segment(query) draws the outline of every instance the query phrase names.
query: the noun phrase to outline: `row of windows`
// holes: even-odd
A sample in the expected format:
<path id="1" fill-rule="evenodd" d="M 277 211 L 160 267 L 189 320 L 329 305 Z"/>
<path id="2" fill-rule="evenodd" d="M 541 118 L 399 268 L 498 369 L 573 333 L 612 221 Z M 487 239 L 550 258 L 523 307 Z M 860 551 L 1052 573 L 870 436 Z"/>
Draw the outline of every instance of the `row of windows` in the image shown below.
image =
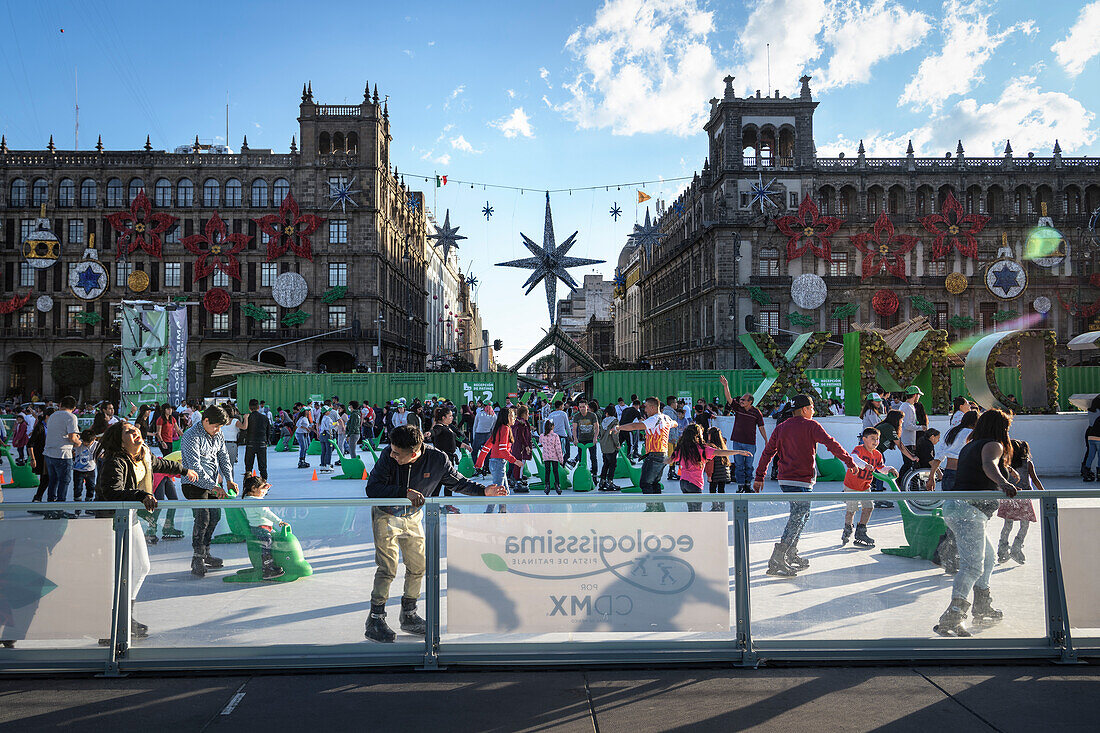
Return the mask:
<path id="1" fill-rule="evenodd" d="M 757 330 L 777 337 L 782 332 L 780 305 L 761 306 L 758 311 Z M 979 329 L 984 332 L 1000 330 L 1009 327 L 1003 323 L 999 323 L 994 320 L 996 313 L 1004 307 L 1002 303 L 988 302 L 978 303 Z M 927 316 L 930 324 L 934 329 L 950 330 L 949 320 L 950 316 L 949 304 L 945 302 L 934 302 L 935 313 Z M 902 316 L 901 308 L 892 314 L 885 316 L 877 315 L 877 326 L 884 329 L 892 328 L 898 325 Z M 850 317 L 845 319 L 828 319 L 833 332 L 837 337 L 850 331 L 853 319 Z M 1035 313 L 1032 307 L 1029 312 Z"/>
<path id="2" fill-rule="evenodd" d="M 779 277 L 781 273 L 780 250 L 773 248 L 762 248 L 759 253 L 755 275 L 763 277 Z M 833 261 L 828 264 L 828 275 L 833 277 L 846 276 L 857 274 L 855 267 L 855 257 L 850 258 L 849 253 L 834 250 L 831 255 Z M 926 258 L 924 262 L 924 276 L 947 276 L 948 258 L 934 259 Z M 979 243 L 977 262 L 982 265 L 996 258 L 997 246 L 990 243 Z M 904 255 L 906 259 L 914 255 Z"/>
<path id="3" fill-rule="evenodd" d="M 83 331 L 87 326 L 78 320 L 79 315 L 87 311 L 84 304 L 76 305 L 65 305 L 64 316 L 65 328 L 70 331 Z M 347 327 L 347 305 L 328 305 L 327 310 L 327 326 L 331 329 Z M 256 322 L 258 330 L 262 332 L 271 332 L 276 330 L 278 323 L 278 306 L 260 306 L 261 309 L 267 312 L 270 318 Z M 18 327 L 25 330 L 30 330 L 38 327 L 39 314 L 32 309 L 19 312 Z M 212 314 L 212 327 L 214 332 L 228 332 L 230 328 L 230 313 Z"/>
<path id="4" fill-rule="evenodd" d="M 186 208 L 194 207 L 195 187 L 191 180 L 183 178 L 174 185 L 168 179 L 162 178 L 155 181 L 153 199 L 156 206 Z M 217 179 L 209 178 L 204 181 L 202 189 L 202 207 L 241 207 L 244 199 L 242 182 L 233 177 L 224 183 L 224 199 L 222 198 L 222 185 Z M 92 208 L 97 207 L 98 185 L 95 180 L 88 178 L 81 181 L 78 200 L 76 184 L 71 178 L 59 181 L 57 201 L 58 207 L 74 207 L 79 200 L 79 207 Z M 49 183 L 40 177 L 31 184 L 29 201 L 27 183 L 22 179 L 12 180 L 9 190 L 9 207 L 49 205 Z M 268 198 L 268 181 L 257 177 L 249 187 L 249 199 L 251 207 L 258 208 L 281 204 L 290 191 L 289 181 L 284 178 L 277 178 L 272 186 L 273 199 Z M 146 186 L 141 178 L 133 178 L 125 188 L 121 179 L 111 178 L 106 184 L 106 207 L 120 207 L 132 202 Z"/>
<path id="5" fill-rule="evenodd" d="M 329 244 L 348 244 L 348 221 L 344 219 L 328 219 Z M 67 232 L 67 243 L 83 247 L 85 241 L 86 228 L 84 219 L 69 219 L 66 226 Z M 21 219 L 20 224 L 20 243 L 25 241 L 36 229 L 37 219 Z M 163 241 L 167 244 L 181 244 L 181 228 L 178 223 L 173 228 L 164 234 Z M 257 228 L 255 232 L 256 238 L 250 241 L 250 248 L 254 248 L 255 243 L 266 245 L 271 237 L 267 233 Z M 239 233 L 239 229 L 235 229 L 235 220 L 229 220 L 226 225 Z M 253 231 L 250 224 L 249 233 Z"/>
<path id="6" fill-rule="evenodd" d="M 182 264 L 178 262 L 164 262 L 163 267 L 163 287 L 182 287 Z M 328 263 L 328 287 L 347 286 L 348 263 Z M 41 271 L 34 268 L 25 260 L 19 263 L 19 288 L 36 287 L 36 273 Z M 114 281 L 116 285 L 124 286 L 129 276 L 135 270 L 133 261 L 116 260 L 114 271 Z M 260 263 L 260 287 L 272 287 L 278 274 L 278 263 Z M 212 276 L 212 287 L 230 287 L 230 277 L 220 270 L 215 270 Z M 67 283 L 69 272 L 80 262 L 68 262 L 65 277 Z M 153 267 L 157 267 L 157 263 L 150 263 Z"/>

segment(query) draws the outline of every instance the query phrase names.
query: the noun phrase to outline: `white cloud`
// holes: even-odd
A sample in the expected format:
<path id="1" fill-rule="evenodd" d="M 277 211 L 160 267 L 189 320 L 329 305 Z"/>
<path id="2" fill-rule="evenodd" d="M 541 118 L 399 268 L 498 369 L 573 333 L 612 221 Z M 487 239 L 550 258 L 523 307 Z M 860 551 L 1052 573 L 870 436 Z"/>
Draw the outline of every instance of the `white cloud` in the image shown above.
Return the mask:
<path id="1" fill-rule="evenodd" d="M 428 46 L 430 47 L 435 45 L 436 41 L 432 40 L 427 43 Z"/>
<path id="2" fill-rule="evenodd" d="M 256 129 L 261 130 L 262 130 L 262 127 L 260 123 L 256 122 L 253 123 L 253 124 Z"/>
<path id="3" fill-rule="evenodd" d="M 984 104 L 972 98 L 962 99 L 950 110 L 933 116 L 924 124 L 905 133 L 895 134 L 870 130 L 862 137 L 867 155 L 875 157 L 896 157 L 904 155 L 908 140 L 912 139 L 916 155 L 939 157 L 954 151 L 960 139 L 968 156 L 977 157 L 998 156 L 1002 154 L 1005 140 L 1010 139 L 1016 154 L 1023 155 L 1030 150 L 1040 155 L 1049 155 L 1056 139 L 1067 153 L 1091 144 L 1097 139 L 1097 131 L 1091 128 L 1096 116 L 1080 102 L 1064 93 L 1044 91 L 1037 86 L 1035 76 L 1021 76 L 1009 80 L 998 99 Z M 859 141 L 841 137 L 817 147 L 821 156 L 834 156 L 841 152 L 853 157 Z"/>
<path id="4" fill-rule="evenodd" d="M 707 114 L 706 101 L 720 85 L 721 74 L 708 41 L 708 34 L 714 31 L 714 13 L 702 9 L 698 0 L 608 0 L 597 12 L 592 23 L 575 31 L 565 43 L 583 68 L 573 80 L 562 85 L 572 98 L 554 108 L 583 128 L 610 128 L 613 134 L 629 135 L 644 132 L 670 132 L 684 136 L 697 133 Z"/>
<path id="5" fill-rule="evenodd" d="M 823 51 L 819 36 L 829 17 L 825 0 L 760 0 L 754 6 L 737 40 L 744 60 L 735 75 L 741 80 L 743 89 L 759 88 L 767 90 L 796 88 L 797 80 L 804 72 L 807 64 L 820 57 Z M 770 51 L 771 84 L 768 86 L 768 61 Z M 782 31 L 777 28 L 777 19 L 782 19 Z"/>
<path id="6" fill-rule="evenodd" d="M 413 58 L 414 54 L 411 50 L 407 49 L 403 49 L 402 52 L 411 58 Z"/>
<path id="7" fill-rule="evenodd" d="M 553 89 L 553 85 L 549 82 L 550 72 L 544 67 L 540 67 L 539 72 L 540 78 L 547 84 L 548 88 Z"/>
<path id="8" fill-rule="evenodd" d="M 454 123 L 448 123 L 443 127 L 441 132 L 437 138 L 436 137 L 435 143 L 439 143 L 443 141 L 446 135 L 450 130 L 454 128 Z"/>
<path id="9" fill-rule="evenodd" d="M 434 151 L 428 151 L 420 156 L 420 159 L 433 162 L 442 165 L 448 165 L 451 160 L 451 156 L 448 154 L 443 154 L 439 156 L 434 156 Z"/>
<path id="10" fill-rule="evenodd" d="M 1082 8 L 1077 20 L 1064 39 L 1054 44 L 1051 49 L 1055 54 L 1058 62 L 1070 76 L 1077 76 L 1083 71 L 1087 62 L 1100 53 L 1100 47 L 1097 43 L 1096 35 L 1100 28 L 1100 0 L 1098 0 Z"/>
<path id="11" fill-rule="evenodd" d="M 943 6 L 943 17 L 939 24 L 943 31 L 943 43 L 940 52 L 926 57 L 921 63 L 915 75 L 906 86 L 899 100 L 899 105 L 908 104 L 916 110 L 928 108 L 935 112 L 942 108 L 950 96 L 965 94 L 983 81 L 981 70 L 997 48 L 1016 32 L 1031 34 L 1037 31 L 1032 21 L 1023 21 L 998 32 L 992 31 L 990 27 L 991 12 L 986 0 L 974 0 L 968 3 L 961 0 L 946 0 Z"/>
<path id="12" fill-rule="evenodd" d="M 488 123 L 489 126 L 498 129 L 503 133 L 505 137 L 511 138 L 519 136 L 530 138 L 534 137 L 533 130 L 529 122 L 530 118 L 524 111 L 522 106 L 514 109 L 511 114 Z"/>
<path id="13" fill-rule="evenodd" d="M 827 67 L 814 71 L 815 91 L 825 91 L 829 89 L 869 81 L 873 64 L 890 57 L 911 50 L 919 45 L 931 28 L 927 15 L 918 11 L 909 11 L 899 5 L 880 0 L 862 4 L 856 0 L 839 0 L 830 9 L 824 32 L 824 41 L 833 49 Z"/>
<path id="14" fill-rule="evenodd" d="M 542 97 L 542 101 L 546 104 L 548 108 L 553 109 L 554 109 L 554 105 L 553 104 L 545 94 Z"/>
<path id="15" fill-rule="evenodd" d="M 458 85 L 452 92 L 449 99 L 454 99 L 464 92 L 466 86 L 462 85 Z"/>
<path id="16" fill-rule="evenodd" d="M 508 96 L 510 99 L 514 99 L 516 95 L 514 90 L 512 89 L 507 89 L 506 92 Z"/>
<path id="17" fill-rule="evenodd" d="M 450 144 L 453 149 L 472 154 L 479 154 L 484 151 L 475 149 L 469 142 L 465 140 L 464 136 L 460 134 L 456 137 L 450 139 Z"/>

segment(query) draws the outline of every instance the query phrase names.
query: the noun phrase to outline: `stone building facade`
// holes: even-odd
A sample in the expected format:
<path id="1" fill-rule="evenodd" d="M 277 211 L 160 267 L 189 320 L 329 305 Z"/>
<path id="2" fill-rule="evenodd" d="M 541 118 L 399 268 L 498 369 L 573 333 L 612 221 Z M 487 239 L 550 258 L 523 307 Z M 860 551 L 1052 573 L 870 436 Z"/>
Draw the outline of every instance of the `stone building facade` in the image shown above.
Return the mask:
<path id="1" fill-rule="evenodd" d="M 917 158 L 910 149 L 896 158 L 870 158 L 861 145 L 855 157 L 818 158 L 813 138 L 814 103 L 806 76 L 797 97 L 763 96 L 737 97 L 728 76 L 724 96 L 711 100 L 711 115 L 705 126 L 709 153 L 700 172 L 660 218 L 661 243 L 642 255 L 639 268 L 641 353 L 656 369 L 743 368 L 755 366 L 736 339 L 748 329 L 769 331 L 783 344 L 805 330 L 826 330 L 841 336 L 857 321 L 886 327 L 922 314 L 955 339 L 1019 323 L 1055 330 L 1061 342 L 1089 327 L 1089 306 L 1100 308 L 1100 291 L 1089 279 L 1098 264 L 1090 246 L 1089 215 L 1100 206 L 1100 158 L 1064 157 L 1056 142 L 1051 157 L 1016 156 L 1007 140 L 1002 157 L 968 157 L 961 142 L 943 158 Z M 828 290 L 820 307 L 802 309 L 792 300 L 792 280 L 807 272 L 821 276 Z M 1044 259 L 1025 252 L 1029 236 L 1042 224 L 1052 225 L 1061 234 L 1047 240 L 1055 250 Z M 1006 259 L 1027 278 L 1025 289 L 996 288 L 995 277 Z M 948 293 L 945 279 L 954 272 L 965 278 L 962 292 Z M 752 186 L 771 190 L 763 206 Z M 904 264 L 904 279 L 881 267 L 884 260 L 896 271 Z M 890 312 L 891 292 L 899 307 Z M 973 244 L 973 257 L 962 253 Z"/>
<path id="2" fill-rule="evenodd" d="M 319 337 L 264 352 L 262 360 L 302 370 L 348 371 L 357 365 L 389 371 L 423 370 L 426 356 L 427 275 L 426 224 L 423 195 L 404 186 L 390 156 L 392 135 L 387 105 L 365 88 L 362 103 L 333 105 L 316 103 L 310 87 L 303 87 L 298 132 L 287 153 L 248 148 L 246 137 L 238 154 L 219 153 L 196 144 L 172 153 L 151 149 L 111 151 L 99 143 L 92 151 L 61 151 L 51 143 L 46 150 L 14 151 L 0 140 L 0 264 L 6 297 L 31 295 L 27 305 L 0 317 L 0 383 L 9 395 L 58 394 L 51 375 L 51 361 L 60 354 L 82 354 L 96 359 L 95 380 L 85 394 L 107 396 L 111 351 L 119 342 L 114 308 L 122 299 L 187 302 L 189 321 L 189 394 L 206 394 L 213 385 L 207 375 L 221 353 L 254 360 L 261 349 L 312 336 Z M 124 257 L 115 249 L 117 234 L 106 217 L 128 209 L 142 191 L 155 212 L 171 215 L 179 221 L 165 233 L 160 257 L 138 249 Z M 202 233 L 216 213 L 227 224 L 227 231 L 250 237 L 239 255 L 240 280 L 218 271 L 197 280 L 193 275 L 197 256 L 180 244 L 184 237 Z M 302 214 L 313 214 L 325 220 L 311 236 L 312 259 L 291 249 L 269 260 L 265 236 L 255 220 L 276 212 L 292 196 Z M 69 290 L 67 268 L 78 262 L 93 236 L 99 258 L 111 273 L 110 286 L 100 299 L 86 303 Z M 44 203 L 51 229 L 61 241 L 60 259 L 48 269 L 29 268 L 22 246 Z M 299 309 L 310 316 L 296 326 L 282 323 L 288 310 L 275 304 L 271 286 L 278 273 L 298 271 L 308 283 L 308 296 Z M 230 292 L 231 302 L 227 313 L 213 314 L 202 305 L 204 293 L 218 286 Z M 149 286 L 138 292 L 127 285 L 130 273 L 144 270 Z M 42 313 L 34 308 L 40 295 L 53 297 L 53 309 Z M 332 193 L 342 183 L 351 191 L 349 200 L 342 203 Z M 255 318 L 249 304 L 266 311 L 271 318 Z M 82 312 L 99 314 L 98 323 L 86 324 Z M 347 287 L 342 297 L 334 297 L 333 288 Z M 381 355 L 374 354 L 381 328 Z"/>
<path id="3" fill-rule="evenodd" d="M 614 351 L 614 331 L 611 320 L 613 296 L 615 283 L 598 274 L 585 274 L 580 288 L 571 290 L 569 296 L 557 301 L 555 323 L 601 365 L 606 365 Z M 565 354 L 561 354 L 561 371 L 567 373 L 581 370 L 580 366 Z M 593 351 L 594 347 L 603 355 L 602 359 Z"/>

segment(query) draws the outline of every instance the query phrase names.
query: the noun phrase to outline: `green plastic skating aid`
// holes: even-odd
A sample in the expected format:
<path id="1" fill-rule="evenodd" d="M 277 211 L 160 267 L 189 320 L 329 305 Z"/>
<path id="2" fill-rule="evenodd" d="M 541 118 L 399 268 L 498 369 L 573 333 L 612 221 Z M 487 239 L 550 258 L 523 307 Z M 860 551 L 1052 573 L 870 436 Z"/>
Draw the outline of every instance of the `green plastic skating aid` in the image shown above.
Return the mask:
<path id="1" fill-rule="evenodd" d="M 273 541 L 272 554 L 274 562 L 285 572 L 282 576 L 270 581 L 262 581 L 262 551 L 259 541 L 253 537 L 243 509 L 229 508 L 224 511 L 226 519 L 234 533 L 247 534 L 246 543 L 251 567 L 239 570 L 234 574 L 222 578 L 225 583 L 265 582 L 287 583 L 313 574 L 312 568 L 305 559 L 299 542 L 288 526 L 277 529 L 272 533 Z"/>
<path id="2" fill-rule="evenodd" d="M 40 483 L 40 477 L 34 473 L 29 463 L 23 465 L 19 465 L 12 459 L 10 451 L 7 446 L 0 446 L 0 456 L 7 459 L 7 462 L 11 469 L 11 482 L 3 484 L 3 488 L 37 488 Z"/>
<path id="3" fill-rule="evenodd" d="M 577 444 L 580 451 L 578 462 L 572 473 L 571 479 L 572 487 L 574 492 L 587 492 L 591 491 L 595 488 L 591 473 L 588 467 L 589 449 L 593 444 Z"/>
<path id="4" fill-rule="evenodd" d="M 307 449 L 307 455 L 320 455 L 322 447 L 320 441 L 316 439 L 313 439 Z"/>
<path id="5" fill-rule="evenodd" d="M 932 561 L 940 540 L 946 531 L 946 525 L 942 517 L 942 509 L 938 508 L 928 509 L 919 514 L 914 511 L 907 501 L 898 501 L 896 504 L 901 515 L 904 533 L 908 545 L 900 548 L 884 548 L 880 550 L 885 554 L 907 557 L 918 557 Z M 886 483 L 890 491 L 899 492 L 895 479 L 887 474 L 875 472 L 873 476 Z"/>
<path id="6" fill-rule="evenodd" d="M 365 464 L 363 460 L 357 457 L 353 458 L 345 455 L 334 440 L 329 440 L 340 459 L 340 467 L 342 470 L 342 475 L 329 477 L 333 480 L 362 480 L 365 470 Z"/>

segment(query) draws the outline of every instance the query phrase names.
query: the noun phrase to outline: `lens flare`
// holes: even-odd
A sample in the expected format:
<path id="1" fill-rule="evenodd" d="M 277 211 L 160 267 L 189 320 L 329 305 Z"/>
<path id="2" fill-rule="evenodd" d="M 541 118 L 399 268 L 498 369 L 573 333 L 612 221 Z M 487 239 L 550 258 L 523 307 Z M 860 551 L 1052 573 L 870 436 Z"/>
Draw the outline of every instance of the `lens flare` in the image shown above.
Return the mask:
<path id="1" fill-rule="evenodd" d="M 1065 256 L 1066 246 L 1065 239 L 1061 232 L 1052 227 L 1041 226 L 1032 229 L 1027 238 L 1025 246 L 1025 259 L 1035 262 L 1043 266 L 1052 266 L 1043 264 L 1042 260 L 1055 260 L 1053 264 L 1057 264 Z"/>
<path id="2" fill-rule="evenodd" d="M 948 349 L 950 353 L 958 355 L 965 354 L 982 338 L 992 333 L 1011 330 L 1026 330 L 1035 326 L 1043 321 L 1044 315 L 1036 313 L 1030 313 L 997 325 L 999 327 L 992 331 L 984 331 L 959 340 L 950 345 Z"/>

